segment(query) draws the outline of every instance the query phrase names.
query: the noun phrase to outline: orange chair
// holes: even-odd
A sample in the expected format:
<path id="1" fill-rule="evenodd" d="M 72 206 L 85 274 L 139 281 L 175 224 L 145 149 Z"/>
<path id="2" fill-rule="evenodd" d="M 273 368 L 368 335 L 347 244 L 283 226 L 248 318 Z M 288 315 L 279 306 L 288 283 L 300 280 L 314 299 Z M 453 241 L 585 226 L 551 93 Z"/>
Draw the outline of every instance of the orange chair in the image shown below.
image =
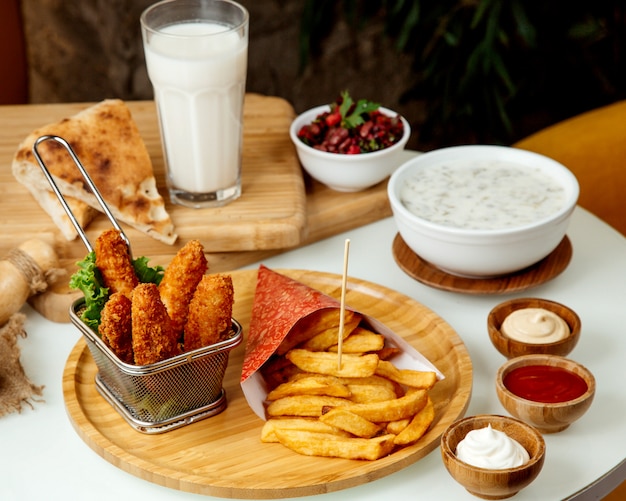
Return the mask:
<path id="1" fill-rule="evenodd" d="M 568 167 L 578 179 L 580 186 L 579 205 L 593 213 L 626 236 L 626 101 L 620 101 L 576 116 L 546 128 L 514 144 L 513 146 L 543 154 L 556 160 Z"/>

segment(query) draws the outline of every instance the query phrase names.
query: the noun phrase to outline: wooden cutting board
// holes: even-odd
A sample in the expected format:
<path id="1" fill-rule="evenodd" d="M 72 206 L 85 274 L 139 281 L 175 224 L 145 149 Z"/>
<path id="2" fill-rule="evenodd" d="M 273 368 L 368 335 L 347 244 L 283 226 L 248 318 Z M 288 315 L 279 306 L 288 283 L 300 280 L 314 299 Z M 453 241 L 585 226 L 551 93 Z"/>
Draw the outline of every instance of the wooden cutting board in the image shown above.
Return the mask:
<path id="1" fill-rule="evenodd" d="M 191 239 L 199 239 L 208 252 L 253 250 L 291 247 L 301 243 L 306 231 L 305 189 L 300 166 L 287 130 L 295 114 L 290 104 L 279 98 L 248 94 L 244 105 L 244 149 L 242 165 L 242 197 L 222 208 L 192 209 L 170 203 L 165 186 L 164 166 L 155 107 L 153 101 L 127 102 L 151 157 L 159 190 L 166 201 L 166 208 L 171 215 L 179 238 L 174 247 L 178 248 Z M 19 143 L 34 128 L 62 119 L 84 109 L 89 104 L 0 107 L 0 120 L 2 124 L 0 139 L 0 210 L 2 214 L 3 246 L 19 244 L 26 238 L 43 234 L 57 235 L 56 227 L 23 186 L 16 181 L 11 172 L 11 161 Z M 171 248 L 138 231 L 123 225 L 137 255 L 156 255 L 172 252 Z M 90 240 L 111 224 L 103 214 L 87 228 Z M 80 240 L 66 243 L 67 253 L 75 257 L 83 255 L 85 250 Z"/>
<path id="2" fill-rule="evenodd" d="M 321 494 L 359 485 L 383 477 L 414 463 L 438 447 L 441 434 L 452 422 L 465 414 L 471 396 L 473 372 L 469 353 L 456 332 L 438 315 L 413 299 L 386 287 L 349 277 L 345 304 L 380 321 L 404 339 L 433 363 L 446 376 L 429 392 L 435 406 L 435 420 L 425 435 L 417 442 L 376 461 L 364 461 L 302 456 L 276 444 L 264 444 L 259 440 L 263 422 L 249 407 L 239 384 L 246 340 L 231 352 L 223 386 L 227 393 L 228 407 L 221 414 L 162 434 L 148 435 L 135 431 L 97 391 L 94 381 L 97 369 L 85 342 L 81 339 L 70 354 L 63 375 L 63 393 L 68 416 L 79 436 L 98 454 L 114 465 L 140 478 L 179 490 L 227 498 L 249 499 L 280 498 Z M 245 336 L 248 330 L 256 283 L 256 270 L 240 270 L 232 273 L 235 292 L 234 317 L 241 323 Z M 302 270 L 276 270 L 338 299 L 341 292 L 341 275 Z"/>
<path id="3" fill-rule="evenodd" d="M 369 189 L 354 193 L 344 193 L 333 191 L 302 172 L 288 137 L 288 128 L 293 116 L 292 105 L 279 98 L 248 94 L 244 111 L 244 194 L 241 199 L 222 209 L 194 210 L 168 205 L 180 236 L 176 245 L 168 246 L 124 225 L 136 255 L 147 255 L 153 264 L 167 265 L 179 247 L 191 238 L 205 237 L 204 242 L 211 271 L 217 272 L 233 270 L 292 248 L 304 245 L 391 216 L 391 211 L 386 193 L 386 180 Z M 33 129 L 79 112 L 91 103 L 0 106 L 0 253 L 1 257 L 27 239 L 37 237 L 53 245 L 67 274 L 47 292 L 28 301 L 45 317 L 56 322 L 69 322 L 68 308 L 77 294 L 67 288 L 67 276 L 76 270 L 75 262 L 85 257 L 85 248 L 79 240 L 69 242 L 64 239 L 50 218 L 11 173 L 11 161 L 19 143 Z M 155 165 L 159 189 L 165 194 L 162 154 L 154 103 L 150 101 L 127 102 Z M 110 227 L 105 215 L 100 215 L 86 233 L 92 240 L 104 229 Z M 416 153 L 407 151 L 407 159 Z M 277 185 L 283 187 L 278 197 Z M 181 216 L 191 214 L 191 220 Z"/>

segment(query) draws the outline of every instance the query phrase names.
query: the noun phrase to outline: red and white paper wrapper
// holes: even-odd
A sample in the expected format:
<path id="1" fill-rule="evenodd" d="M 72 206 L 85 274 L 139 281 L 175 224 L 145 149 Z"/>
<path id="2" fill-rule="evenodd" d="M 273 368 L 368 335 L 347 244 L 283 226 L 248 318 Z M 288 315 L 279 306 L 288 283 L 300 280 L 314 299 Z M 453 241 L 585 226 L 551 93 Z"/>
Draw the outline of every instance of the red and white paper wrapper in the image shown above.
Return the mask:
<path id="1" fill-rule="evenodd" d="M 244 394 L 252 410 L 262 419 L 266 419 L 264 404 L 268 391 L 265 381 L 259 371 L 261 367 L 271 356 L 298 321 L 319 310 L 329 308 L 340 308 L 340 302 L 319 291 L 261 265 L 258 271 L 257 281 L 240 382 Z M 385 336 L 387 344 L 401 349 L 401 353 L 393 357 L 393 363 L 399 368 L 436 372 L 439 380 L 445 376 L 417 350 L 383 324 L 370 316 L 358 312 L 370 329 Z"/>

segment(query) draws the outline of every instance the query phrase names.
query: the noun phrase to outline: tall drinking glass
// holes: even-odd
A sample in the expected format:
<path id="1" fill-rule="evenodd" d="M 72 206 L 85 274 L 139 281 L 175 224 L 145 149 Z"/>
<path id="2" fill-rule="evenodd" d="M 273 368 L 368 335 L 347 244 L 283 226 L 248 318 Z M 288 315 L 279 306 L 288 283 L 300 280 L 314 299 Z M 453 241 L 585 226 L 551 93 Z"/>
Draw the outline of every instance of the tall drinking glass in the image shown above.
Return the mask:
<path id="1" fill-rule="evenodd" d="M 172 202 L 195 208 L 221 206 L 239 197 L 241 193 L 242 119 L 247 67 L 248 27 L 249 18 L 247 10 L 231 0 L 164 0 L 144 10 L 141 17 L 142 33 L 148 74 L 153 86 L 158 113 L 168 187 Z"/>

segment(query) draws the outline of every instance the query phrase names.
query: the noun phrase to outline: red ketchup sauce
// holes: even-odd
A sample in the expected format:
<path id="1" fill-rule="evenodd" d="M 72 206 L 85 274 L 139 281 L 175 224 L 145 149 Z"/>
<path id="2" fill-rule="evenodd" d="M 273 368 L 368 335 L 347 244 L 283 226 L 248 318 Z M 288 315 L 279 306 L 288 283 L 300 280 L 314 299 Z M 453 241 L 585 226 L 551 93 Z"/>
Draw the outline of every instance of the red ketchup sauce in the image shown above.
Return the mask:
<path id="1" fill-rule="evenodd" d="M 528 400 L 545 403 L 560 403 L 578 398 L 587 391 L 588 386 L 582 377 L 568 370 L 558 367 L 538 365 L 532 365 L 515 368 L 504 377 L 503 383 L 513 394 Z"/>

